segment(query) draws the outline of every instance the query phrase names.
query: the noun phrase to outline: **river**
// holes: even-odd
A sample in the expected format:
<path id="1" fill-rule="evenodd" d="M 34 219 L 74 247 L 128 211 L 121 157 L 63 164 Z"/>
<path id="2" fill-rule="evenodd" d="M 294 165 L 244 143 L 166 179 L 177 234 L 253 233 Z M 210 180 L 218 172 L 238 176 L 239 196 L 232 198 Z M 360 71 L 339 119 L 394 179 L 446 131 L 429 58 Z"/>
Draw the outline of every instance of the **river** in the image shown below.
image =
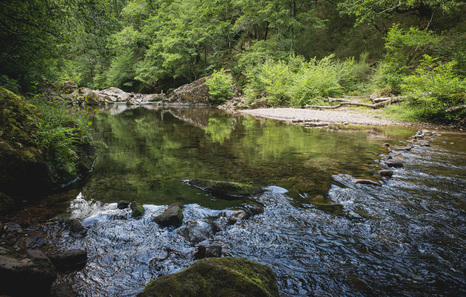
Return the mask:
<path id="1" fill-rule="evenodd" d="M 466 294 L 466 196 L 466 140 L 463 134 L 446 131 L 436 137 L 429 147 L 416 146 L 409 151 L 398 151 L 405 167 L 393 169 L 393 177 L 383 181 L 377 172 L 386 167 L 381 160 L 387 153 L 384 143 L 404 145 L 417 129 L 402 127 L 385 127 L 308 129 L 272 120 L 259 120 L 249 116 L 230 115 L 220 111 L 207 109 L 160 109 L 155 106 L 131 109 L 118 105 L 98 113 L 93 122 L 100 153 L 94 170 L 83 184 L 79 195 L 71 201 L 66 214 L 74 219 L 79 219 L 88 230 L 87 236 L 80 239 L 72 238 L 65 229 L 52 224 L 48 231 L 51 239 L 60 249 L 83 248 L 88 251 L 89 262 L 83 270 L 60 276 L 57 282 L 69 282 L 81 296 L 135 296 L 153 278 L 178 271 L 192 264 L 194 252 L 201 239 L 222 246 L 224 255 L 243 257 L 270 266 L 275 273 L 281 294 L 285 296 L 460 296 Z M 224 200 L 188 186 L 185 181 L 194 178 L 200 178 L 248 183 L 265 188 L 262 194 L 238 200 Z M 150 219 L 172 203 L 183 204 L 184 224 L 177 229 L 160 227 Z M 228 224 L 228 215 L 251 204 L 263 206 L 264 212 L 234 224 Z M 129 209 L 117 209 L 117 203 L 122 200 L 143 202 L 146 212 L 142 218 L 132 218 Z M 215 226 L 215 231 L 196 241 L 186 237 L 186 231 L 193 226 Z M 382 181 L 382 186 L 355 183 L 356 178 L 374 178 Z"/>

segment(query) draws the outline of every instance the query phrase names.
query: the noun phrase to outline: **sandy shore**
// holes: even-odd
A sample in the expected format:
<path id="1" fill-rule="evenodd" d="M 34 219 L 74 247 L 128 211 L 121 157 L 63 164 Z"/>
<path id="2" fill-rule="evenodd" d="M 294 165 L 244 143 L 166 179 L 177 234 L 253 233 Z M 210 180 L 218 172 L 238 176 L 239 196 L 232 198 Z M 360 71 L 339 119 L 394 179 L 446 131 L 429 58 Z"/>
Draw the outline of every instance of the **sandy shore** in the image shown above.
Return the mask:
<path id="1" fill-rule="evenodd" d="M 263 118 L 275 119 L 297 124 L 302 124 L 310 126 L 324 126 L 330 124 L 339 124 L 362 125 L 377 126 L 400 125 L 409 125 L 413 123 L 407 123 L 397 122 L 384 117 L 379 110 L 356 110 L 352 109 L 338 110 L 318 110 L 289 108 L 261 108 L 263 109 L 241 110 L 240 112 Z"/>

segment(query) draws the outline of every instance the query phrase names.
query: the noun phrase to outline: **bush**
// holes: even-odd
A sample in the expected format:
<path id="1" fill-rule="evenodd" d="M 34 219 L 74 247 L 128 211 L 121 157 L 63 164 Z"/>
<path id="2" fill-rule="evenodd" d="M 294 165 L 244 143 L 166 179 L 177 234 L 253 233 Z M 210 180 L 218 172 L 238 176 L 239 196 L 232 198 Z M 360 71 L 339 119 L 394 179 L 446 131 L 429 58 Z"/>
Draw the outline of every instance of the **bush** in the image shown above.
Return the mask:
<path id="1" fill-rule="evenodd" d="M 446 121 L 455 120 L 454 115 L 445 113 L 445 110 L 450 107 L 465 104 L 466 80 L 455 74 L 454 69 L 456 62 L 454 61 L 443 63 L 439 62 L 438 59 L 425 55 L 412 75 L 405 77 L 401 86 L 403 93 L 410 96 L 409 104 L 419 106 L 417 117 L 421 119 L 440 121 Z"/>
<path id="2" fill-rule="evenodd" d="M 219 71 L 215 71 L 210 78 L 206 80 L 206 84 L 209 89 L 210 100 L 215 103 L 221 103 L 234 96 L 233 92 L 231 90 L 232 86 L 231 77 L 225 73 L 223 68 Z"/>
<path id="3" fill-rule="evenodd" d="M 342 90 L 341 86 L 339 83 L 339 75 L 336 70 L 336 63 L 332 59 L 332 55 L 319 61 L 314 58 L 309 62 L 295 75 L 292 90 L 293 95 L 290 104 L 293 106 L 301 107 L 309 103 L 317 103 L 320 99 L 341 94 Z"/>

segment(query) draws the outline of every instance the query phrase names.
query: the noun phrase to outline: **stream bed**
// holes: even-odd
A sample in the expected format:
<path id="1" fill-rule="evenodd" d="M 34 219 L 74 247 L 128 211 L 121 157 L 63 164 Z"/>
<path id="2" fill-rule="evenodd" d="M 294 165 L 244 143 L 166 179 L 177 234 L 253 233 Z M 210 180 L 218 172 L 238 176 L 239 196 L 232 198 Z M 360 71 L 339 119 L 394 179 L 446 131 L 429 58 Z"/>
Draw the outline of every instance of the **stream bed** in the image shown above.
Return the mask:
<path id="1" fill-rule="evenodd" d="M 280 293 L 284 296 L 458 296 L 466 295 L 466 174 L 466 140 L 463 134 L 443 132 L 427 147 L 415 146 L 410 151 L 397 151 L 405 166 L 395 169 L 392 178 L 383 181 L 377 171 L 387 168 L 381 160 L 387 153 L 384 143 L 403 145 L 418 129 L 399 127 L 385 127 L 308 129 L 272 120 L 259 120 L 249 116 L 231 115 L 210 109 L 160 109 L 154 106 L 133 109 L 115 108 L 101 111 L 94 118 L 95 139 L 99 141 L 100 153 L 95 168 L 66 212 L 71 219 L 79 219 L 88 230 L 87 236 L 78 239 L 71 237 L 66 229 L 51 224 L 48 231 L 50 239 L 60 249 L 82 248 L 88 251 L 89 261 L 84 269 L 59 276 L 57 283 L 69 282 L 80 296 L 136 296 L 151 279 L 181 270 L 194 262 L 194 255 L 199 244 L 215 244 L 221 246 L 224 255 L 242 257 L 270 266 L 277 279 Z M 255 196 L 232 201 L 220 199 L 188 186 L 185 181 L 194 178 L 241 182 L 263 187 L 264 193 Z M 161 228 L 150 219 L 172 203 L 183 204 L 184 224 L 178 228 Z M 238 209 L 246 209 L 250 204 L 261 205 L 263 212 L 233 224 L 228 223 L 228 216 Z M 144 205 L 145 213 L 141 218 L 132 218 L 130 209 L 117 209 L 120 200 L 138 201 Z M 356 178 L 374 178 L 382 181 L 382 186 L 355 183 Z"/>

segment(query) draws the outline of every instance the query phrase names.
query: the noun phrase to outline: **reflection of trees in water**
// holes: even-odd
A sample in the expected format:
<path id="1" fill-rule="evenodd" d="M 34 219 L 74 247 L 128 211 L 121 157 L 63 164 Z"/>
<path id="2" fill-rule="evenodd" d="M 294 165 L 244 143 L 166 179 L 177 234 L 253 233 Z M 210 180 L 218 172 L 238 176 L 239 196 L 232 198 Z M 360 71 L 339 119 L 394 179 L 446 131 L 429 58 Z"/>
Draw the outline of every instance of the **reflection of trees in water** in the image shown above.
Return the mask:
<path id="1" fill-rule="evenodd" d="M 369 139 L 367 131 L 355 130 L 350 133 L 317 129 L 308 129 L 271 120 L 260 120 L 250 117 L 237 117 L 218 111 L 205 109 L 195 110 L 154 111 L 140 108 L 126 111 L 114 116 L 105 113 L 97 114 L 95 120 L 96 138 L 108 144 L 108 150 L 102 151 L 94 175 L 95 182 L 102 183 L 101 189 L 115 195 L 128 190 L 142 197 L 185 197 L 182 180 L 196 178 L 249 182 L 262 186 L 275 185 L 285 187 L 293 193 L 318 191 L 318 194 L 325 195 L 331 183 L 331 175 L 343 173 L 368 175 L 372 172 L 368 166 L 374 166 L 375 154 L 383 152 L 382 143 L 387 141 L 391 136 L 376 138 L 376 141 Z M 121 179 L 125 182 L 112 182 L 112 179 Z M 397 130 L 389 133 L 396 134 Z"/>
<path id="2" fill-rule="evenodd" d="M 236 120 L 228 116 L 222 116 L 220 117 L 210 117 L 207 125 L 204 130 L 206 134 L 210 136 L 213 142 L 216 142 L 222 144 L 224 143 L 224 141 L 229 139 L 236 125 Z"/>

